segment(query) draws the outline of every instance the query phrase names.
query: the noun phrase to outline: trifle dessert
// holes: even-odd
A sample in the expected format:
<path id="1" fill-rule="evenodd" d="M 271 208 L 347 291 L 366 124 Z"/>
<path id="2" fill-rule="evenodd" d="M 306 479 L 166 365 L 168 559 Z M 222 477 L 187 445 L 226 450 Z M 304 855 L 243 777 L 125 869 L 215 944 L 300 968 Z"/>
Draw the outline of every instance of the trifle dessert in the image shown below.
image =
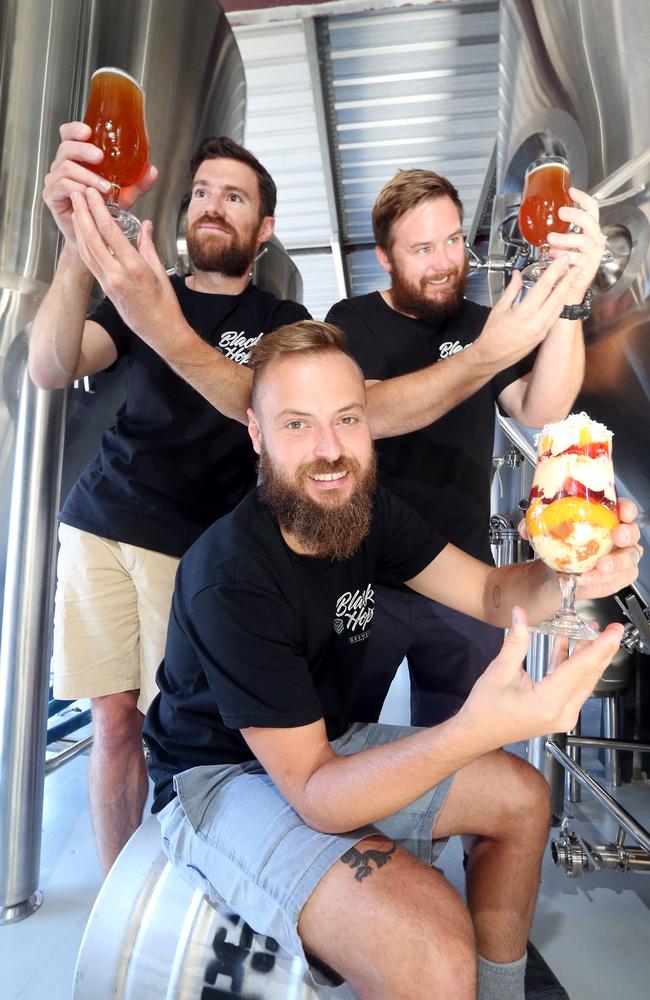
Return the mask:
<path id="1" fill-rule="evenodd" d="M 571 415 L 563 421 L 546 425 L 538 437 L 537 464 L 526 517 L 527 531 L 536 553 L 547 565 L 561 573 L 580 574 L 593 568 L 598 560 L 612 549 L 611 531 L 618 524 L 617 501 L 611 453 L 612 433 L 602 424 L 592 420 L 585 412 Z"/>

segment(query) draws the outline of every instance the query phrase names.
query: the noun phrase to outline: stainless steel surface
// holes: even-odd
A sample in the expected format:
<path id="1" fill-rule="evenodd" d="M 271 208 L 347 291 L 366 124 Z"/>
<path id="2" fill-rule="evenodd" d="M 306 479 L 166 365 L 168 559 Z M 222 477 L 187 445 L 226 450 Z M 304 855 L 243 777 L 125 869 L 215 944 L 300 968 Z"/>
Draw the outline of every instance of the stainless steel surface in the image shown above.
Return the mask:
<path id="1" fill-rule="evenodd" d="M 606 748 L 634 751 L 639 752 L 650 753 L 650 744 L 618 739 L 614 739 L 602 737 L 590 737 L 579 735 L 574 735 L 568 734 L 566 743 L 568 747 L 583 747 Z"/>
<path id="2" fill-rule="evenodd" d="M 93 737 L 89 736 L 77 741 L 72 744 L 72 745 L 48 758 L 45 764 L 45 775 L 49 774 L 74 758 L 92 747 Z"/>
<path id="3" fill-rule="evenodd" d="M 530 639 L 530 644 L 526 662 L 526 669 L 532 680 L 536 683 L 542 680 L 546 673 L 552 648 L 552 637 L 532 632 Z M 548 759 L 545 746 L 547 737 L 536 737 L 528 741 L 528 761 L 548 778 Z"/>
<path id="4" fill-rule="evenodd" d="M 0 653 L 0 923 L 26 916 L 19 908 L 36 893 L 39 875 L 47 717 L 50 614 L 54 584 L 55 523 L 52 513 L 57 509 L 65 400 L 63 392 L 47 392 L 34 388 L 25 370 L 21 381 L 12 482 Z"/>
<path id="5" fill-rule="evenodd" d="M 619 709 L 617 697 L 613 695 L 607 695 L 602 699 L 603 737 L 615 741 L 619 734 Z M 605 758 L 606 780 L 611 787 L 615 788 L 620 785 L 620 762 L 617 747 L 610 746 L 605 749 Z"/>
<path id="6" fill-rule="evenodd" d="M 645 851 L 650 851 L 650 833 L 646 830 L 585 771 L 573 761 L 552 737 L 546 741 L 546 749 L 551 757 L 563 768 L 571 774 L 596 797 L 599 802 L 617 821 L 622 828 L 633 837 Z"/>
<path id="7" fill-rule="evenodd" d="M 252 996 L 273 1000 L 313 1000 L 330 996 L 330 990 L 316 990 L 310 985 L 304 963 L 278 950 L 275 942 L 254 933 L 240 920 L 212 907 L 199 889 L 193 890 L 179 877 L 162 852 L 159 823 L 151 816 L 130 840 L 105 880 L 89 919 L 80 948 L 74 977 L 73 1000 L 112 997 L 116 1000 L 194 1000 L 200 996 Z M 354 995 L 342 986 L 336 995 L 346 1000 Z"/>
<path id="8" fill-rule="evenodd" d="M 174 3 L 138 0 L 126 5 L 116 0 L 5 0 L 0 9 L 0 161 L 3 167 L 0 218 L 0 586 L 4 597 L 0 661 L 0 902 L 5 920 L 17 919 L 37 889 L 44 768 L 48 663 L 55 519 L 57 509 L 65 399 L 63 393 L 37 393 L 26 380 L 26 359 L 29 324 L 54 272 L 58 233 L 40 198 L 42 183 L 58 144 L 58 124 L 83 114 L 87 81 L 97 65 L 118 65 L 142 81 L 146 95 L 146 111 L 153 161 L 162 169 L 163 177 L 137 210 L 154 221 L 157 246 L 164 260 L 174 263 L 179 202 L 187 186 L 187 159 L 200 136 L 214 130 L 242 139 L 245 98 L 244 72 L 229 25 L 215 0 L 186 0 Z"/>
<path id="9" fill-rule="evenodd" d="M 620 494 L 634 499 L 642 511 L 650 505 L 650 465 L 645 458 L 645 442 L 650 425 L 650 194 L 647 187 L 650 176 L 650 125 L 646 97 L 650 81 L 650 4 L 623 0 L 532 0 L 524 4 L 514 0 L 502 0 L 499 129 L 498 135 L 497 186 L 493 218 L 493 235 L 509 206 L 519 200 L 525 166 L 541 152 L 559 152 L 569 159 L 574 184 L 603 198 L 627 193 L 627 198 L 601 205 L 601 222 L 618 260 L 602 268 L 590 320 L 586 324 L 588 374 L 574 409 L 582 409 L 614 430 L 614 460 Z M 650 557 L 641 561 L 638 589 L 647 604 L 650 599 Z M 503 274 L 490 277 L 494 295 L 503 287 Z M 648 525 L 642 527 L 646 549 L 650 541 Z M 519 428 L 520 434 L 532 443 L 532 432 Z"/>
<path id="10" fill-rule="evenodd" d="M 564 868 L 569 878 L 576 878 L 593 870 L 612 869 L 621 872 L 639 871 L 650 872 L 650 854 L 640 847 L 626 847 L 623 843 L 611 844 L 591 844 L 564 825 L 558 837 L 551 841 L 551 851 L 554 863 Z"/>

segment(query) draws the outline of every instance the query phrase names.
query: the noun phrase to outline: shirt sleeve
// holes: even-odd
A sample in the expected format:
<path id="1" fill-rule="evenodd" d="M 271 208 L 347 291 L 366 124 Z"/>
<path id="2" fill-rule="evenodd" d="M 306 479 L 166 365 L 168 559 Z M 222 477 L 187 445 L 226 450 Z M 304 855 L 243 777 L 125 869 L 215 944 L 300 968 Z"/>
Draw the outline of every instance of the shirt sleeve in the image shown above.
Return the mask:
<path id="1" fill-rule="evenodd" d="M 382 538 L 379 562 L 378 582 L 385 584 L 402 583 L 420 573 L 431 563 L 447 544 L 447 540 L 434 528 L 426 523 L 421 517 L 399 498 L 387 490 L 379 489 L 375 516 L 379 518 Z"/>
<path id="2" fill-rule="evenodd" d="M 99 304 L 92 309 L 88 315 L 87 319 L 96 323 L 103 327 L 114 342 L 118 353 L 118 358 L 129 353 L 133 334 L 124 322 L 113 304 L 108 298 L 104 298 Z"/>
<path id="3" fill-rule="evenodd" d="M 221 717 L 229 728 L 240 729 L 252 726 L 283 728 L 305 725 L 322 718 L 322 708 L 301 647 L 296 616 L 284 596 L 252 587 L 217 585 L 203 590 L 192 598 L 190 613 L 186 621 L 188 636 L 199 658 L 209 687 L 216 700 Z"/>
<path id="4" fill-rule="evenodd" d="M 312 318 L 305 306 L 299 303 L 289 300 L 281 300 L 273 314 L 271 330 L 274 330 L 282 326 L 297 322 L 303 320 L 308 320 Z"/>
<path id="5" fill-rule="evenodd" d="M 346 336 L 346 345 L 348 350 L 360 366 L 367 380 L 381 380 L 387 377 L 387 360 L 381 343 L 362 314 L 358 305 L 348 300 L 342 300 L 331 307 L 326 317 L 326 321 L 340 328 Z"/>

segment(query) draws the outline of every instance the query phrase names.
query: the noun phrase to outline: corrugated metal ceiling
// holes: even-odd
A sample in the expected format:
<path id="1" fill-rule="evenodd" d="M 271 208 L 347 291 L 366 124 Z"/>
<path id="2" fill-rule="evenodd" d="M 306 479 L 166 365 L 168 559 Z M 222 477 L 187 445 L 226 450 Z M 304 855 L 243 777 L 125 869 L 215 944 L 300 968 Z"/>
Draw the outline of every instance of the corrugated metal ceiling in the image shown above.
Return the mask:
<path id="1" fill-rule="evenodd" d="M 496 135 L 499 0 L 459 0 L 392 11 L 250 25 L 234 28 L 247 73 L 248 103 L 246 143 L 275 176 L 279 191 L 277 233 L 304 274 L 305 303 L 315 317 L 322 318 L 329 305 L 343 294 L 336 279 L 335 258 L 326 250 L 333 235 L 342 241 L 351 292 L 357 295 L 387 284 L 372 251 L 371 208 L 380 188 L 400 167 L 423 166 L 447 175 L 457 186 L 466 208 L 466 226 L 471 223 Z M 327 184 L 331 179 L 338 213 L 327 196 Z M 320 67 L 315 56 L 314 23 Z M 305 256 L 300 250 L 322 248 Z"/>

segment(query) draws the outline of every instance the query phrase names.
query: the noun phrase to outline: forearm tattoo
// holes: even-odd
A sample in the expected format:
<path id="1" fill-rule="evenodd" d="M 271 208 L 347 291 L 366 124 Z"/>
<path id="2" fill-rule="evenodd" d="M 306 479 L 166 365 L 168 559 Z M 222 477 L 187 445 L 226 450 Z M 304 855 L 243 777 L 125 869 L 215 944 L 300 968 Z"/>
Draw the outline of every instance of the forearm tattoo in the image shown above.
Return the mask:
<path id="1" fill-rule="evenodd" d="M 367 849 L 362 852 L 355 847 L 350 848 L 341 858 L 341 862 L 356 870 L 354 876 L 356 881 L 360 882 L 365 878 L 371 875 L 373 871 L 382 867 L 390 861 L 392 856 L 396 849 L 396 844 L 391 841 L 391 848 L 386 850 L 374 849 Z M 371 867 L 374 862 L 375 868 Z"/>
<path id="2" fill-rule="evenodd" d="M 500 586 L 494 586 L 493 591 L 493 601 L 495 608 L 501 608 L 501 603 Z"/>

